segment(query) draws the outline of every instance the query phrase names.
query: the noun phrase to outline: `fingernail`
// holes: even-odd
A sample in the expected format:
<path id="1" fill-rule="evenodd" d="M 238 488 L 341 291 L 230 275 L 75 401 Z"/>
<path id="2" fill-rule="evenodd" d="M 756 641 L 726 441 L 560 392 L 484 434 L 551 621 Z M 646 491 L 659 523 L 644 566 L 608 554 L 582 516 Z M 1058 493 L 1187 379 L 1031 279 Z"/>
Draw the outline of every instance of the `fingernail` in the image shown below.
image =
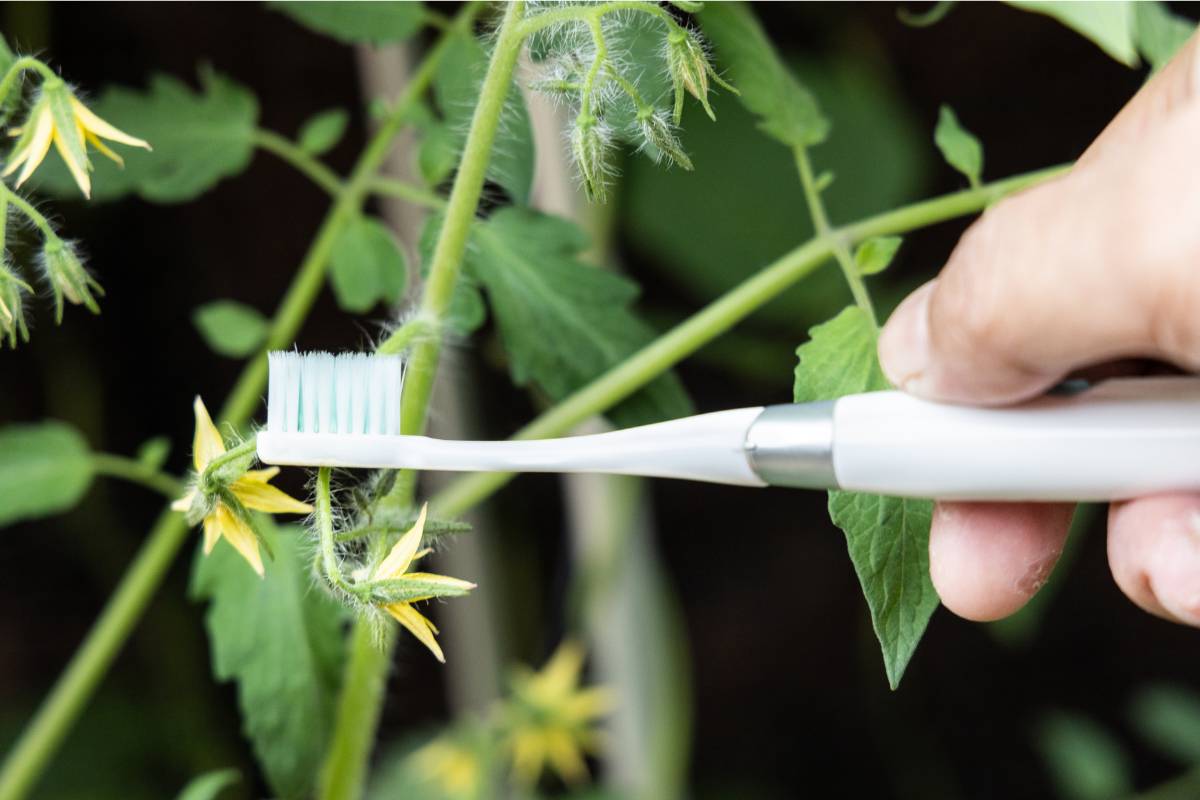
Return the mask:
<path id="1" fill-rule="evenodd" d="M 878 351 L 882 369 L 892 384 L 904 390 L 920 394 L 921 383 L 929 364 L 928 306 L 935 283 L 931 281 L 909 295 L 891 315 L 880 336 Z"/>

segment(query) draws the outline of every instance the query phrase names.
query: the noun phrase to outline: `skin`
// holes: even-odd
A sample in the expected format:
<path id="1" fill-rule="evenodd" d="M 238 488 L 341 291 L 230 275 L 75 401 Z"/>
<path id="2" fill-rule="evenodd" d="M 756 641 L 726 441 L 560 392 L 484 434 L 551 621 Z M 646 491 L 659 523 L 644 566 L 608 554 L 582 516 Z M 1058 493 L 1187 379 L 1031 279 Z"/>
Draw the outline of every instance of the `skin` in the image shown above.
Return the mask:
<path id="1" fill-rule="evenodd" d="M 886 323 L 878 346 L 883 369 L 895 385 L 927 399 L 977 405 L 1001 405 L 1034 397 L 1073 373 L 1099 369 L 1107 374 L 1137 371 L 1138 359 L 1154 359 L 1193 373 L 1200 369 L 1200 39 L 1196 37 L 1126 105 L 1065 176 L 1007 199 L 988 210 L 962 237 L 939 276 L 910 295 Z M 1045 582 L 1062 551 L 1072 508 L 1061 504 L 938 503 L 929 542 L 932 580 L 945 606 L 970 620 L 996 620 L 1020 609 Z M 1111 504 L 1108 522 L 1108 556 L 1114 580 L 1132 601 L 1153 615 L 1200 627 L 1200 494 L 1176 494 Z"/>

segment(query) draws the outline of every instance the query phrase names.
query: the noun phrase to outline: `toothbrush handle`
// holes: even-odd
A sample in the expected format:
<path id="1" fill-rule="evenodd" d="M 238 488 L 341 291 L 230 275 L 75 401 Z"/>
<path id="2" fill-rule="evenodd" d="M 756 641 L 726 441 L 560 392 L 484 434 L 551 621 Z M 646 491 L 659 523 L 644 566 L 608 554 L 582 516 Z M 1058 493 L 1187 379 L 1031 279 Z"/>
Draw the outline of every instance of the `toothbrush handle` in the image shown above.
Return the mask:
<path id="1" fill-rule="evenodd" d="M 1200 379 L 1173 377 L 1169 378 L 1112 380 L 1072 396 L 1046 396 L 1017 407 L 981 409 L 930 403 L 896 391 L 841 397 L 834 408 L 832 461 L 838 487 L 879 494 L 966 500 L 1112 500 L 1157 493 L 1200 490 Z"/>

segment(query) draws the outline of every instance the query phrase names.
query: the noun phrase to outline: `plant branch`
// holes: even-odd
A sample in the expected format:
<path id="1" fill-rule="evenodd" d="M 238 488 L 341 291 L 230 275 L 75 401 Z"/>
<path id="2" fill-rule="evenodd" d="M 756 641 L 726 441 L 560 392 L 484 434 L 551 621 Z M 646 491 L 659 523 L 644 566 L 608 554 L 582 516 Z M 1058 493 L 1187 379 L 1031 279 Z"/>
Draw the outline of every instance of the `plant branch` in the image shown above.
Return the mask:
<path id="1" fill-rule="evenodd" d="M 256 147 L 270 152 L 289 164 L 308 177 L 331 196 L 337 198 L 345 188 L 343 181 L 336 173 L 317 158 L 302 149 L 289 139 L 272 131 L 259 128 L 253 132 L 253 142 Z"/>
<path id="2" fill-rule="evenodd" d="M 614 406 L 730 328 L 795 283 L 812 272 L 833 253 L 829 240 L 818 236 L 789 252 L 651 343 L 541 415 L 513 435 L 513 439 L 538 439 L 566 434 L 579 423 Z M 830 232 L 843 242 L 852 244 L 874 236 L 903 233 L 978 211 L 1004 196 L 1063 174 L 1069 167 L 1059 166 L 1018 176 L 935 198 L 877 215 Z M 456 517 L 484 500 L 514 477 L 513 473 L 477 473 L 460 478 L 431 499 L 432 511 L 441 516 Z"/>
<path id="3" fill-rule="evenodd" d="M 370 188 L 372 193 L 400 199 L 422 206 L 431 210 L 438 211 L 446 209 L 447 201 L 438 194 L 423 187 L 393 178 L 378 176 L 372 182 Z"/>
<path id="4" fill-rule="evenodd" d="M 135 626 L 186 538 L 189 529 L 179 513 L 163 512 L 80 647 L 0 767 L 0 800 L 18 800 L 32 787 Z M 444 35 L 428 54 L 386 120 L 365 149 L 344 192 L 327 215 L 274 316 L 263 351 L 243 369 L 218 418 L 235 427 L 244 426 L 259 403 L 267 378 L 266 351 L 290 345 L 323 284 L 330 254 L 343 225 L 358 212 L 371 181 L 387 155 L 393 138 L 415 103 L 430 86 L 434 74 L 449 45 L 450 37 Z M 479 8 L 470 3 L 457 16 L 455 24 L 468 24 Z"/>
<path id="5" fill-rule="evenodd" d="M 519 37 L 525 38 L 551 26 L 579 20 L 598 19 L 607 14 L 618 11 L 629 10 L 645 13 L 660 19 L 670 26 L 676 26 L 673 16 L 655 2 L 626 1 L 576 5 L 544 12 L 528 17 L 519 27 Z"/>
<path id="6" fill-rule="evenodd" d="M 839 265 L 856 303 L 865 313 L 874 325 L 878 325 L 872 301 L 862 277 L 859 273 L 844 240 L 831 227 L 813 172 L 806 148 L 802 146 L 795 146 L 794 155 L 815 232 L 817 238 L 825 240 Z"/>
<path id="7" fill-rule="evenodd" d="M 183 482 L 173 476 L 148 466 L 134 459 L 119 455 L 104 453 L 95 453 L 92 457 L 93 470 L 97 474 L 117 478 L 144 486 L 158 492 L 171 500 L 179 498 L 184 492 Z"/>

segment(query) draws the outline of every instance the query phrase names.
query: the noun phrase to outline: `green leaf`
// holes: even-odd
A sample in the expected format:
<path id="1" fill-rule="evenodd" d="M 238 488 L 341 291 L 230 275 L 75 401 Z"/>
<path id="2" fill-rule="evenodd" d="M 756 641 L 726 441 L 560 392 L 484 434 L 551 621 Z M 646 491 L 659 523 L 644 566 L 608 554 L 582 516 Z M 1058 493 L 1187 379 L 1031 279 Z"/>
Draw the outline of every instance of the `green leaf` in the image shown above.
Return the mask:
<path id="1" fill-rule="evenodd" d="M 347 44 L 392 42 L 408 39 L 422 27 L 425 17 L 423 4 L 416 2 L 360 2 L 341 0 L 330 2 L 272 2 L 269 7 L 288 15 L 303 26 Z"/>
<path id="2" fill-rule="evenodd" d="M 344 134 L 349 120 L 349 114 L 343 109 L 334 108 L 318 113 L 305 122 L 298 133 L 297 143 L 301 150 L 311 155 L 318 156 L 327 152 L 339 142 Z"/>
<path id="3" fill-rule="evenodd" d="M 445 124 L 437 121 L 431 121 L 423 127 L 418 153 L 418 168 L 425 184 L 435 187 L 443 183 L 453 172 L 458 162 L 461 142 L 448 129 Z"/>
<path id="4" fill-rule="evenodd" d="M 407 262 L 393 235 L 385 225 L 373 218 L 363 216 L 349 223 L 338 237 L 331 259 L 330 281 L 339 305 L 342 309 L 354 313 L 366 312 L 380 302 L 393 304 L 399 301 L 407 285 Z"/>
<path id="5" fill-rule="evenodd" d="M 239 781 L 240 775 L 236 769 L 225 769 L 206 773 L 197 777 L 190 781 L 177 797 L 177 800 L 215 800 L 221 793 L 225 789 Z"/>
<path id="6" fill-rule="evenodd" d="M 983 149 L 978 139 L 961 125 L 950 106 L 942 104 L 939 110 L 939 117 L 934 136 L 935 143 L 942 154 L 947 163 L 964 175 L 972 186 L 978 186 L 981 182 L 983 163 Z"/>
<path id="7" fill-rule="evenodd" d="M 1138 66 L 1138 57 L 1134 39 L 1134 2 L 1127 0 L 1089 1 L 1083 0 L 1008 0 L 1008 4 L 1018 9 L 1050 16 L 1090 40 L 1116 60 L 1130 67 Z"/>
<path id="8" fill-rule="evenodd" d="M 171 448 L 171 440 L 165 436 L 159 436 L 150 439 L 143 443 L 137 452 L 136 459 L 141 465 L 150 470 L 160 470 L 165 463 Z"/>
<path id="9" fill-rule="evenodd" d="M 433 82 L 434 95 L 443 118 L 447 141 L 437 145 L 455 154 L 460 153 L 465 142 L 488 61 L 488 55 L 483 46 L 468 30 L 452 34 Z M 516 204 L 528 203 L 533 178 L 534 150 L 531 124 L 521 93 L 514 88 L 509 88 L 502 114 L 503 146 L 494 147 L 489 161 L 487 178 L 506 190 Z"/>
<path id="10" fill-rule="evenodd" d="M 485 288 L 507 353 L 514 382 L 522 386 L 534 383 L 557 401 L 626 358 L 653 338 L 653 330 L 630 311 L 638 292 L 637 286 L 621 275 L 580 262 L 578 255 L 588 247 L 587 234 L 566 220 L 515 207 L 505 207 L 474 228 L 466 265 Z M 610 416 L 621 427 L 690 414 L 691 404 L 679 380 L 669 372 L 614 409 Z"/>
<path id="11" fill-rule="evenodd" d="M 227 543 L 219 543 L 209 557 L 197 553 L 192 576 L 192 596 L 210 601 L 205 619 L 209 637 L 214 675 L 220 681 L 236 680 L 244 730 L 271 787 L 282 798 L 308 797 L 333 724 L 335 698 L 343 656 L 342 609 L 312 586 L 300 527 L 275 528 L 266 517 L 259 517 L 258 526 L 271 545 L 275 557 L 265 563 L 265 578 L 259 578 Z"/>
<path id="12" fill-rule="evenodd" d="M 932 509 L 931 501 L 877 496 L 831 490 L 829 500 L 830 519 L 846 534 L 849 553 L 868 604 L 874 629 L 881 646 L 886 673 L 892 689 L 896 688 L 939 601 L 929 577 L 928 540 Z M 828 322 L 811 329 L 810 340 L 798 348 L 799 363 L 795 370 L 794 401 L 799 403 L 834 399 L 847 394 L 890 389 L 876 357 L 876 328 L 865 312 L 852 306 Z"/>
<path id="13" fill-rule="evenodd" d="M 829 122 L 822 114 L 813 95 L 798 81 L 792 72 L 782 61 L 748 6 L 742 3 L 708 3 L 698 17 L 704 32 L 715 48 L 719 61 L 727 71 L 726 77 L 740 93 L 741 102 L 751 111 L 760 117 L 760 129 L 788 146 L 811 146 L 824 141 L 829 132 Z"/>
<path id="14" fill-rule="evenodd" d="M 1113 736 L 1097 723 L 1080 715 L 1063 712 L 1055 712 L 1046 716 L 1038 725 L 1036 742 L 1057 789 L 1057 796 L 1066 800 L 1107 800 L 1126 796 L 1132 791 L 1132 770 L 1128 756 Z"/>
<path id="15" fill-rule="evenodd" d="M 1143 739 L 1164 756 L 1185 765 L 1200 765 L 1200 697 L 1194 689 L 1180 684 L 1153 684 L 1139 689 L 1132 702 L 1131 715 L 1133 725 Z"/>
<path id="16" fill-rule="evenodd" d="M 91 107 L 99 116 L 124 131 L 149 141 L 154 151 L 115 146 L 126 162 L 123 169 L 102 155 L 93 158 L 93 200 L 111 200 L 135 193 L 150 201 L 164 203 L 187 202 L 213 187 L 222 179 L 239 174 L 252 160 L 259 104 L 249 90 L 221 74 L 202 68 L 199 72 L 201 91 L 195 92 L 178 79 L 162 74 L 153 74 L 146 92 L 119 86 L 106 89 Z M 35 175 L 37 188 L 63 198 L 78 197 L 78 190 L 60 159 L 48 159 Z"/>
<path id="17" fill-rule="evenodd" d="M 1152 67 L 1156 71 L 1166 65 L 1184 43 L 1195 33 L 1197 26 L 1195 22 L 1187 18 L 1176 15 L 1163 3 L 1153 0 L 1145 0 L 1135 4 L 1135 24 L 1137 48 L 1140 53 Z"/>
<path id="18" fill-rule="evenodd" d="M 37 424 L 16 424 L 0 428 L 0 526 L 66 511 L 73 507 L 89 488 L 93 475 L 92 458 L 88 447 L 82 436 L 73 428 L 61 422 L 48 421 Z"/>
<path id="19" fill-rule="evenodd" d="M 193 323 L 211 349 L 218 354 L 235 358 L 241 358 L 250 355 L 262 344 L 268 333 L 268 321 L 254 308 L 233 300 L 217 300 L 199 307 L 193 312 L 192 319 Z"/>
<path id="20" fill-rule="evenodd" d="M 790 151 L 772 144 L 733 95 L 719 93 L 711 99 L 719 124 L 710 124 L 696 103 L 687 106 L 682 127 L 683 144 L 697 166 L 696 171 L 664 170 L 640 158 L 625 160 L 615 210 L 637 256 L 677 300 L 680 313 L 718 298 L 812 235 L 803 195 Z M 920 199 L 936 154 L 928 145 L 929 132 L 913 114 L 885 65 L 858 57 L 835 55 L 796 68 L 804 83 L 814 91 L 837 132 L 817 149 L 821 166 L 838 177 L 823 193 L 831 219 L 846 222 Z M 778 339 L 780 330 L 801 331 L 830 317 L 845 305 L 850 296 L 837 265 L 831 262 L 754 313 L 746 330 L 758 330 Z M 873 292 L 882 310 L 905 293 L 902 276 L 887 274 Z M 788 357 L 775 363 L 775 375 L 792 365 L 791 347 L 784 347 Z"/>
<path id="21" fill-rule="evenodd" d="M 854 261 L 860 275 L 867 276 L 880 273 L 889 266 L 902 243 L 902 237 L 896 236 L 882 236 L 869 239 L 862 243 L 856 250 L 854 254 Z"/>

